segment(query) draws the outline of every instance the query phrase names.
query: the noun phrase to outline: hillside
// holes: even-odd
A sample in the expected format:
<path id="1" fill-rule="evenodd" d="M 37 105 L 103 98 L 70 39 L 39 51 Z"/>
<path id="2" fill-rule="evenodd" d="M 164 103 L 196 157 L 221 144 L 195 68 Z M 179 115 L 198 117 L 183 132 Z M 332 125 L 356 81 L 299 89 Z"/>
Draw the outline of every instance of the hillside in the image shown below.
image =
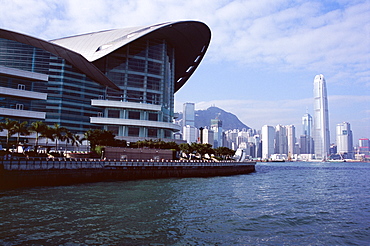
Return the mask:
<path id="1" fill-rule="evenodd" d="M 196 110 L 195 113 L 195 126 L 198 128 L 207 126 L 209 127 L 211 123 L 211 119 L 215 119 L 218 115 L 218 119 L 222 120 L 223 126 L 223 130 L 227 130 L 238 129 L 240 130 L 244 128 L 249 129 L 250 128 L 239 120 L 238 117 L 233 114 L 217 107 L 212 106 L 205 110 Z M 182 111 L 179 115 L 178 121 L 182 119 Z"/>

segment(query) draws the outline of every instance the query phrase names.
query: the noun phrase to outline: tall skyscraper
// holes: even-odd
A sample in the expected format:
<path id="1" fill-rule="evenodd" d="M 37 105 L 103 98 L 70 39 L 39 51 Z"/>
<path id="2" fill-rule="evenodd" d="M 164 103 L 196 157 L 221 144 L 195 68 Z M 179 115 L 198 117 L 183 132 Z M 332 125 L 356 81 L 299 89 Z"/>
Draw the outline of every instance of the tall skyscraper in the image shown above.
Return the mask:
<path id="1" fill-rule="evenodd" d="M 223 147 L 223 134 L 222 125 L 222 121 L 218 119 L 218 117 L 215 118 L 217 119 L 211 119 L 211 129 L 214 133 L 214 141 L 213 148 Z"/>
<path id="2" fill-rule="evenodd" d="M 193 103 L 184 103 L 183 106 L 183 140 L 186 140 L 188 144 L 189 143 L 197 142 L 197 129 L 195 126 L 195 104 Z"/>
<path id="3" fill-rule="evenodd" d="M 296 154 L 295 147 L 296 141 L 295 130 L 295 126 L 293 125 L 288 125 L 287 127 L 286 125 L 287 135 L 288 153 L 289 154 L 293 155 Z"/>
<path id="4" fill-rule="evenodd" d="M 262 128 L 262 133 L 261 131 L 262 139 L 262 158 L 265 159 L 269 159 L 272 154 L 274 154 L 274 145 L 275 131 L 274 127 L 266 125 L 265 124 Z"/>
<path id="5" fill-rule="evenodd" d="M 277 125 L 275 128 L 275 154 L 288 154 L 288 147 L 287 136 L 286 127 L 282 125 Z"/>
<path id="6" fill-rule="evenodd" d="M 344 155 L 344 158 L 352 159 L 354 157 L 353 148 L 353 138 L 352 133 L 349 122 L 342 122 L 344 123 L 337 124 L 336 131 L 336 137 L 337 151 L 339 154 Z"/>
<path id="7" fill-rule="evenodd" d="M 328 155 L 330 146 L 329 120 L 328 111 L 327 91 L 326 86 L 326 82 L 323 75 L 321 74 L 315 76 L 314 81 L 314 128 L 313 130 L 314 148 L 315 159 L 326 159 Z"/>
<path id="8" fill-rule="evenodd" d="M 184 103 L 183 106 L 183 126 L 187 126 L 187 125 L 191 126 L 195 126 L 195 104 L 193 103 Z"/>
<path id="9" fill-rule="evenodd" d="M 313 148 L 312 129 L 313 123 L 312 116 L 308 113 L 306 113 L 302 118 L 302 134 L 300 138 L 300 153 L 303 154 L 312 154 L 313 152 Z"/>

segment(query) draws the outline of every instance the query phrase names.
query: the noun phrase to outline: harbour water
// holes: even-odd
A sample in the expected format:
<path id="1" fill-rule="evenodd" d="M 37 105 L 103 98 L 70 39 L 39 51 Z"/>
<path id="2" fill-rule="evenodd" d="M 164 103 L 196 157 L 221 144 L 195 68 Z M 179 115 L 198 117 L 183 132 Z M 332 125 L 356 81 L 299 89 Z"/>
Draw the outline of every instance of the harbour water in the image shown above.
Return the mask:
<path id="1" fill-rule="evenodd" d="M 370 163 L 324 163 L 288 162 L 286 163 L 257 163 L 255 173 L 243 175 L 203 178 L 178 178 L 94 183 L 65 186 L 26 188 L 0 191 L 0 245 L 370 245 Z"/>

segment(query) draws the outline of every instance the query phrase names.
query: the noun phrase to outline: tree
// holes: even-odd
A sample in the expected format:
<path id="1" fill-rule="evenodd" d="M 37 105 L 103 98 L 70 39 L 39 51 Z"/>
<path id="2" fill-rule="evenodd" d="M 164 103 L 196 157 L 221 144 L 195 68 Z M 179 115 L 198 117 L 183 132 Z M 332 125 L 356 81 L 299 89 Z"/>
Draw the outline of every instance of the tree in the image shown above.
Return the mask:
<path id="1" fill-rule="evenodd" d="M 225 158 L 229 158 L 235 154 L 235 151 L 229 148 L 225 147 L 217 147 L 219 148 L 215 149 L 215 152 L 217 156 L 220 156 L 225 159 Z"/>
<path id="2" fill-rule="evenodd" d="M 90 147 L 92 151 L 96 151 L 96 147 L 99 146 L 114 146 L 115 142 L 115 135 L 110 131 L 98 129 L 92 130 L 91 129 L 84 133 L 84 138 L 90 142 Z"/>
<path id="3" fill-rule="evenodd" d="M 9 148 L 9 141 L 10 137 L 16 133 L 16 127 L 17 121 L 11 120 L 7 118 L 6 117 L 5 122 L 0 122 L 0 131 L 7 130 L 7 138 L 6 145 L 7 145 L 6 149 L 8 152 Z"/>
<path id="4" fill-rule="evenodd" d="M 40 137 L 45 138 L 46 138 L 46 147 L 47 145 L 48 147 L 48 141 L 49 139 L 53 141 L 54 141 L 54 129 L 51 127 L 46 125 L 44 130 L 41 132 Z M 49 152 L 49 148 L 47 147 L 47 152 L 48 150 Z"/>
<path id="5" fill-rule="evenodd" d="M 192 143 L 191 145 L 192 149 L 202 157 L 206 154 L 210 154 L 209 155 L 214 153 L 214 149 L 213 151 L 212 146 L 211 144 L 204 144 L 196 143 Z"/>
<path id="6" fill-rule="evenodd" d="M 17 146 L 20 142 L 20 135 L 29 135 L 29 131 L 27 126 L 28 122 L 25 121 L 23 122 L 16 121 L 15 125 L 14 126 L 14 133 L 17 134 Z"/>
<path id="7" fill-rule="evenodd" d="M 38 142 L 41 135 L 46 131 L 47 127 L 47 126 L 44 122 L 40 121 L 35 121 L 37 122 L 32 122 L 31 126 L 29 127 L 29 131 L 32 132 L 36 133 L 35 150 L 35 152 L 37 152 L 38 146 Z"/>
<path id="8" fill-rule="evenodd" d="M 193 153 L 194 149 L 193 151 L 192 145 L 191 147 L 188 143 L 182 143 L 179 145 L 179 149 L 188 156 L 189 156 L 189 154 Z"/>
<path id="9" fill-rule="evenodd" d="M 56 143 L 55 149 L 57 152 L 58 148 L 58 141 L 69 141 L 68 134 L 69 131 L 64 127 L 61 127 L 59 124 L 55 123 L 53 128 L 53 136 Z"/>
<path id="10" fill-rule="evenodd" d="M 74 146 L 78 147 L 81 143 L 82 144 L 83 139 L 84 141 L 83 137 L 81 140 L 80 135 L 76 134 L 72 134 L 70 140 L 71 138 L 71 145 Z"/>

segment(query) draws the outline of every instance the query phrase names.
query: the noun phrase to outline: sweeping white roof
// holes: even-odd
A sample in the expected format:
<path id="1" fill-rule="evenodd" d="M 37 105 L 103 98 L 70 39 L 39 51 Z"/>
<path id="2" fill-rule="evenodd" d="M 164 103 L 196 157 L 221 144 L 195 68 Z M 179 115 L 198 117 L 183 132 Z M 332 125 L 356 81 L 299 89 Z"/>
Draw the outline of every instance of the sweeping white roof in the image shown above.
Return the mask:
<path id="1" fill-rule="evenodd" d="M 164 38 L 175 50 L 175 91 L 181 88 L 195 70 L 202 60 L 209 45 L 211 37 L 210 29 L 204 23 L 196 21 L 178 21 L 158 24 L 149 26 L 128 28 L 103 31 L 58 39 L 53 40 L 48 42 L 43 40 L 22 34 L 2 29 L 0 29 L 0 38 L 4 38 L 27 44 L 43 49 L 65 59 L 82 72 L 92 79 L 101 84 L 116 89 L 120 88 L 103 74 L 93 63 L 93 62 L 134 41 L 144 37 L 151 38 Z"/>

